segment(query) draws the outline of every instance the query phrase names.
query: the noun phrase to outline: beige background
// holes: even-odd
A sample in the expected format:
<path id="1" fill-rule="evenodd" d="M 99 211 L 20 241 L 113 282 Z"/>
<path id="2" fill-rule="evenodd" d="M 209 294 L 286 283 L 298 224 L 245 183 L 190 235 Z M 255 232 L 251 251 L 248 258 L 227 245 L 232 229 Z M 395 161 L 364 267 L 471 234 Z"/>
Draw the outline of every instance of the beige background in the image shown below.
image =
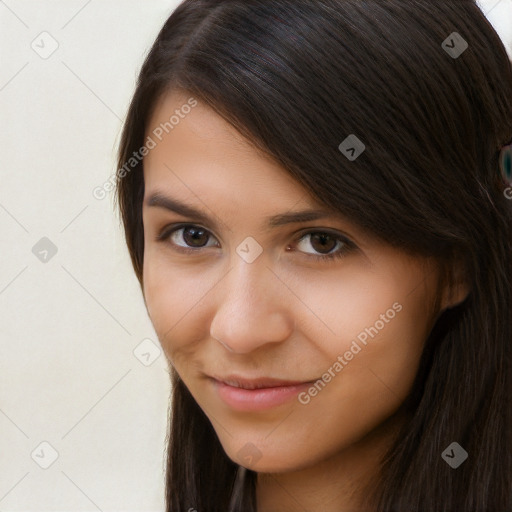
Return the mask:
<path id="1" fill-rule="evenodd" d="M 156 337 L 148 319 L 113 208 L 112 194 L 99 201 L 92 192 L 106 181 L 115 169 L 115 150 L 121 126 L 142 60 L 165 19 L 178 3 L 172 0 L 4 0 L 0 0 L 0 112 L 1 118 L 0 165 L 0 314 L 0 511 L 154 511 L 163 510 L 166 417 L 169 388 L 164 358 L 155 342 Z M 501 35 L 512 57 L 512 0 L 490 0 L 480 4 Z"/>

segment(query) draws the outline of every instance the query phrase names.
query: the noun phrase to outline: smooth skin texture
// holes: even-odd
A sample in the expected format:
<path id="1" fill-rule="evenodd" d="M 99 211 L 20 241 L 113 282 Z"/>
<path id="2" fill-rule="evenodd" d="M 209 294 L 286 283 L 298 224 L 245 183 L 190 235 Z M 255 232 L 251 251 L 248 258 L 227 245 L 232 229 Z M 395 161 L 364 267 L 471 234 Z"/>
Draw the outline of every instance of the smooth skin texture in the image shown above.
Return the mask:
<path id="1" fill-rule="evenodd" d="M 145 199 L 143 207 L 144 243 L 143 289 L 147 310 L 166 355 L 213 426 L 228 457 L 240 464 L 238 451 L 251 442 L 262 454 L 246 467 L 258 472 L 258 512 L 361 510 L 360 486 L 376 473 L 378 456 L 386 449 L 403 418 L 396 412 L 412 386 L 424 342 L 441 311 L 465 299 L 467 289 L 442 285 L 439 269 L 432 260 L 410 256 L 381 242 L 346 219 L 319 204 L 275 162 L 255 148 L 230 125 L 201 101 L 144 158 Z M 238 374 L 247 378 L 265 377 L 306 381 L 320 379 L 365 328 L 372 327 L 395 302 L 403 307 L 307 405 L 295 399 L 269 410 L 246 412 L 233 410 L 220 399 L 206 375 Z M 147 135 L 186 103 L 191 96 L 174 90 L 158 102 L 148 126 Z M 147 203 L 154 192 L 186 203 L 210 217 L 206 223 Z M 269 228 L 266 217 L 309 209 L 326 209 L 326 218 Z M 248 264 L 235 250 L 250 235 L 264 250 L 254 262 Z M 314 232 L 335 235 L 324 245 L 314 239 Z M 196 243 L 187 228 L 205 229 Z M 341 251 L 342 258 L 321 259 L 322 255 Z M 336 235 L 349 240 L 351 244 L 336 242 Z M 348 162 L 340 156 L 340 173 Z M 170 234 L 173 225 L 188 224 Z M 168 236 L 157 241 L 162 232 Z"/>

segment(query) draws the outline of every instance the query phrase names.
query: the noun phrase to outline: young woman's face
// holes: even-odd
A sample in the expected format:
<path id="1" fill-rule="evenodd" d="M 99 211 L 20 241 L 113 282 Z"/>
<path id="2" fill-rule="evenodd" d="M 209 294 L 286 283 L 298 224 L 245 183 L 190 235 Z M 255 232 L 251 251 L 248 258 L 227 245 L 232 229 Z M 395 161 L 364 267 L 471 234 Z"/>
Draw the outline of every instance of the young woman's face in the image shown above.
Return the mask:
<path id="1" fill-rule="evenodd" d="M 143 290 L 149 314 L 164 351 L 213 426 L 229 458 L 254 471 L 279 472 L 309 467 L 346 449 L 371 432 L 397 411 L 412 386 L 425 340 L 444 302 L 437 268 L 431 261 L 406 255 L 382 243 L 341 216 L 329 213 L 280 167 L 249 144 L 230 125 L 201 102 L 188 102 L 190 97 L 172 93 L 157 104 L 146 135 L 156 143 L 144 160 L 145 197 L 143 206 L 144 240 Z M 299 212 L 324 210 L 325 214 L 309 220 L 291 218 Z M 238 389 L 237 383 L 223 384 L 218 380 L 263 387 L 259 389 Z M 195 214 L 172 208 L 178 203 L 199 212 Z M 340 173 L 348 162 L 340 153 Z M 276 380 L 302 384 L 293 386 Z"/>

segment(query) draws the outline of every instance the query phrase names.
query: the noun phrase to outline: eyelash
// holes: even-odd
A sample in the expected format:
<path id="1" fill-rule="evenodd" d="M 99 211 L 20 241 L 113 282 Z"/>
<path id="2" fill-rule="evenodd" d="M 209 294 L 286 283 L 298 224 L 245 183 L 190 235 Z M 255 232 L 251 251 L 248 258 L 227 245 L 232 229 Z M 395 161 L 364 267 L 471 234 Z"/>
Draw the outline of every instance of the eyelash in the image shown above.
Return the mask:
<path id="1" fill-rule="evenodd" d="M 341 259 L 356 248 L 355 244 L 340 234 L 336 234 L 326 230 L 314 229 L 301 234 L 297 241 L 300 242 L 309 235 L 316 234 L 326 234 L 332 237 L 334 237 L 337 242 L 342 242 L 343 245 L 329 254 L 319 255 L 305 253 L 309 257 L 319 261 L 332 262 Z M 177 225 L 170 225 L 163 228 L 156 237 L 156 242 L 167 242 L 170 236 L 174 233 L 182 229 L 191 227 L 205 230 L 210 236 L 211 234 L 206 228 L 193 224 L 179 224 Z M 187 254 L 197 253 L 203 248 L 186 248 L 170 242 L 174 249 L 180 252 Z"/>

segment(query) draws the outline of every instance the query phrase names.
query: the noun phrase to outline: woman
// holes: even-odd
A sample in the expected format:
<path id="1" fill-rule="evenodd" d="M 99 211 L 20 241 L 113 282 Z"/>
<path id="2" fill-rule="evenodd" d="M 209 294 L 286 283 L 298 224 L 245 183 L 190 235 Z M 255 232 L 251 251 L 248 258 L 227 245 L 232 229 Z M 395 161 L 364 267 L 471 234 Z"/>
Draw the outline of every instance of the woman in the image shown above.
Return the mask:
<path id="1" fill-rule="evenodd" d="M 120 143 L 117 197 L 135 273 L 140 282 L 148 313 L 170 364 L 173 390 L 166 481 L 167 511 L 425 511 L 501 512 L 512 510 L 511 330 L 512 240 L 506 145 L 512 141 L 512 68 L 501 41 L 474 1 L 366 0 L 184 0 L 165 23 L 142 67 Z"/>

